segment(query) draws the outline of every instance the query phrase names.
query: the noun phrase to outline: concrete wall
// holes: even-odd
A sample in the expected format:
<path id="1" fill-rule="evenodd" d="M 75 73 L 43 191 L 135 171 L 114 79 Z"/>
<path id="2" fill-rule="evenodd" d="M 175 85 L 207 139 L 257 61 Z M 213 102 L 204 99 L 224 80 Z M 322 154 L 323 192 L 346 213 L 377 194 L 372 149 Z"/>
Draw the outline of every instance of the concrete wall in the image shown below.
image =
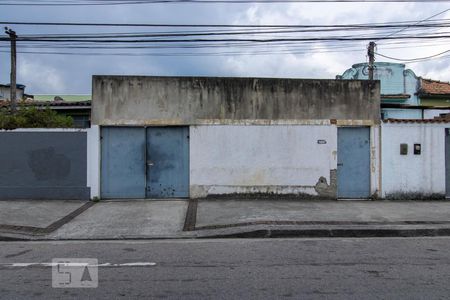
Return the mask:
<path id="1" fill-rule="evenodd" d="M 389 198 L 406 198 L 406 199 L 435 196 L 444 198 L 445 190 L 445 128 L 450 128 L 450 124 L 442 123 L 414 123 L 410 124 L 400 123 L 383 123 L 381 127 L 382 135 L 382 197 Z M 400 143 L 408 144 L 408 155 L 400 155 Z M 413 148 L 415 143 L 421 143 L 421 155 L 413 155 Z"/>
<path id="2" fill-rule="evenodd" d="M 92 123 L 98 125 L 178 125 L 221 124 L 232 124 L 240 120 L 328 120 L 333 119 L 355 121 L 367 121 L 371 124 L 379 122 L 380 108 L 379 82 L 372 85 L 366 81 L 319 80 L 252 78 L 175 77 L 102 76 L 93 76 Z"/>
<path id="3" fill-rule="evenodd" d="M 99 126 L 92 125 L 89 129 L 85 130 L 87 131 L 87 185 L 90 189 L 90 198 L 100 197 L 100 130 Z"/>
<path id="4" fill-rule="evenodd" d="M 0 199 L 90 199 L 90 190 L 87 184 L 87 134 L 85 130 L 57 129 L 30 129 L 26 130 L 0 131 Z"/>
<path id="5" fill-rule="evenodd" d="M 294 194 L 302 196 L 318 196 L 322 198 L 336 198 L 336 175 L 337 127 L 333 125 L 324 126 L 316 125 L 230 126 L 219 126 L 190 126 L 190 196 L 194 198 L 212 195 L 260 193 L 269 194 Z"/>
<path id="6" fill-rule="evenodd" d="M 381 133 L 380 126 L 372 126 L 370 129 L 370 176 L 371 194 L 374 199 L 380 197 L 381 193 L 381 172 L 382 168 L 381 163 Z"/>

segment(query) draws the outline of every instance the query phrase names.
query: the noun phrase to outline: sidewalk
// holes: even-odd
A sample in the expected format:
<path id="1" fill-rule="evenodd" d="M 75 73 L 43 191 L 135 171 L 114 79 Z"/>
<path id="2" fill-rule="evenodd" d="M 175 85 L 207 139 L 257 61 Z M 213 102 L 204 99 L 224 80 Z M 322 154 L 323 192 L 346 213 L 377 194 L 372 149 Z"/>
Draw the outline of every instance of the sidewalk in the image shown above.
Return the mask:
<path id="1" fill-rule="evenodd" d="M 355 237 L 388 236 L 425 236 L 450 235 L 450 202 L 446 201 L 310 201 L 280 200 L 199 200 L 197 206 L 197 216 L 194 228 L 201 237 L 204 230 L 204 236 L 237 237 L 320 237 L 343 236 Z"/>
<path id="2" fill-rule="evenodd" d="M 132 239 L 248 237 L 328 237 L 333 236 L 354 237 L 389 236 L 429 236 L 450 235 L 450 201 L 305 201 L 280 199 L 262 200 L 224 200 L 129 200 L 92 202 L 80 201 L 16 201 L 0 201 L 0 239 L 5 240 L 12 239 L 35 240 L 39 239 L 58 240 Z"/>

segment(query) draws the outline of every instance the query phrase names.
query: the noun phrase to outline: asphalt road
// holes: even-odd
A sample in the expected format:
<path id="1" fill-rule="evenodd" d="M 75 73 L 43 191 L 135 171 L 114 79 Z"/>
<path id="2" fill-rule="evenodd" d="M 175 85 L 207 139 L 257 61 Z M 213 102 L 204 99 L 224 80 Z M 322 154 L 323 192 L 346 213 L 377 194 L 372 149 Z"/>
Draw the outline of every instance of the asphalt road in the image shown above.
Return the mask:
<path id="1" fill-rule="evenodd" d="M 398 238 L 336 239 L 280 239 L 190 240 L 90 242 L 0 242 L 0 299 L 49 299 L 53 298 L 100 299 L 155 298 L 188 299 L 345 299 L 447 299 L 450 294 L 450 238 Z M 52 266 L 47 264 L 54 258 L 97 258 L 100 266 L 98 272 L 99 288 L 52 288 Z"/>

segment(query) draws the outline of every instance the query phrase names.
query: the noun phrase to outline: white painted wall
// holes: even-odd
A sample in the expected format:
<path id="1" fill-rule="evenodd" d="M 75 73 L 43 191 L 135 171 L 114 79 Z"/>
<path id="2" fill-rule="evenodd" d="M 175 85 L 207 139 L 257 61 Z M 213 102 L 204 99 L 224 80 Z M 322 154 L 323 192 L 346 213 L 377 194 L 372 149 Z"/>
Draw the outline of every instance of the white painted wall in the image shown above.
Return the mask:
<path id="1" fill-rule="evenodd" d="M 318 195 L 314 188 L 320 177 L 325 177 L 330 184 L 330 170 L 336 169 L 337 165 L 336 157 L 337 147 L 337 128 L 333 125 L 272 125 L 268 126 L 252 125 L 201 125 L 190 127 L 190 174 L 191 198 L 202 197 L 213 194 L 272 192 L 280 194 L 303 193 Z M 325 140 L 327 144 L 318 144 L 318 140 Z"/>
<path id="2" fill-rule="evenodd" d="M 91 188 L 91 199 L 95 197 L 100 197 L 100 129 L 98 125 L 92 125 L 87 131 L 87 186 Z"/>
<path id="3" fill-rule="evenodd" d="M 445 194 L 445 128 L 450 128 L 450 124 L 434 123 L 414 123 L 410 124 L 396 123 L 383 123 L 381 127 L 382 133 L 382 198 L 397 193 L 419 193 L 423 195 L 438 194 Z M 422 151 L 421 155 L 413 155 L 413 145 L 419 142 L 422 146 Z M 408 155 L 400 155 L 400 143 L 408 143 Z"/>
<path id="4" fill-rule="evenodd" d="M 371 195 L 375 195 L 380 196 L 381 192 L 381 167 L 380 138 L 381 132 L 379 126 L 371 126 L 370 131 L 370 146 L 371 144 L 370 151 L 371 151 L 370 156 L 371 163 L 370 164 L 371 191 Z"/>
<path id="5" fill-rule="evenodd" d="M 446 114 L 450 113 L 450 110 L 436 109 L 425 109 L 424 112 L 424 119 L 432 119 L 441 115 L 439 114 Z"/>

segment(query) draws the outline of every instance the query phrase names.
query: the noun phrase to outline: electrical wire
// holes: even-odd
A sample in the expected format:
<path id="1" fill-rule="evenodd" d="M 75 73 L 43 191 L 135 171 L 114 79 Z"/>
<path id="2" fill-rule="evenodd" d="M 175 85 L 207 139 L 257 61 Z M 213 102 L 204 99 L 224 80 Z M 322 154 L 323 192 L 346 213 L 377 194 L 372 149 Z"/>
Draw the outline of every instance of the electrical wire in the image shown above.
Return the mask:
<path id="1" fill-rule="evenodd" d="M 335 28 L 362 27 L 362 28 L 373 27 L 398 27 L 413 26 L 417 20 L 412 21 L 387 22 L 381 23 L 366 23 L 344 24 L 322 24 L 308 25 L 304 24 L 300 25 L 294 24 L 234 24 L 183 24 L 157 23 L 105 23 L 83 22 L 39 22 L 17 21 L 0 21 L 0 25 L 21 25 L 44 26 L 77 26 L 92 27 L 96 26 L 103 27 L 164 27 L 181 28 L 185 27 L 198 28 L 274 28 Z M 450 19 L 437 19 L 435 20 L 431 20 L 423 24 L 415 24 L 423 27 L 429 24 L 430 26 L 434 23 L 441 22 L 442 25 L 447 25 Z"/>
<path id="2" fill-rule="evenodd" d="M 430 46 L 448 42 L 450 32 L 441 31 L 436 33 L 420 34 L 424 30 L 450 27 L 450 19 L 436 19 L 432 20 L 350 24 L 323 24 L 313 25 L 275 24 L 262 24 L 258 25 L 248 24 L 235 25 L 221 24 L 137 24 L 121 23 L 31 22 L 21 22 L 5 21 L 0 24 L 32 26 L 36 25 L 49 26 L 83 26 L 95 28 L 99 26 L 112 27 L 150 27 L 152 31 L 110 32 L 58 33 L 45 33 L 19 34 L 17 40 L 19 48 L 19 53 L 31 54 L 78 55 L 108 55 L 135 56 L 160 55 L 175 56 L 190 55 L 194 56 L 215 55 L 241 55 L 308 54 L 333 52 L 360 51 L 364 48 L 362 42 L 377 39 L 383 39 L 385 45 L 398 45 L 398 48 L 405 48 L 409 45 Z M 386 35 L 386 30 L 404 28 L 406 25 L 411 31 L 407 34 Z M 0 37 L 0 48 L 7 48 L 10 37 Z M 161 31 L 159 27 L 171 29 Z M 207 48 L 216 50 L 206 52 Z M 37 51 L 41 49 L 55 51 Z M 168 49 L 175 50 L 167 53 Z M 147 52 L 152 49 L 156 51 Z M 124 52 L 119 50 L 129 50 Z"/>
<path id="3" fill-rule="evenodd" d="M 408 62 L 421 60 L 425 60 L 443 55 L 444 54 L 450 52 L 450 48 L 449 50 L 444 51 L 436 54 L 424 57 L 418 58 L 408 59 L 404 59 L 396 58 L 384 55 L 379 53 L 375 53 L 375 54 L 380 56 L 386 58 L 398 61 Z"/>
<path id="4" fill-rule="evenodd" d="M 386 36 L 389 37 L 404 31 L 408 29 L 416 26 L 420 24 L 421 23 L 425 22 L 434 18 L 447 12 L 448 11 L 450 11 L 450 8 L 448 8 L 425 19 L 417 21 L 417 23 L 405 26 L 405 27 L 397 31 L 390 33 L 390 34 Z M 376 40 L 375 42 L 376 42 L 380 40 Z"/>
<path id="5" fill-rule="evenodd" d="M 246 4 L 257 3 L 266 4 L 289 3 L 369 3 L 373 2 L 384 3 L 393 3 L 415 2 L 428 3 L 437 2 L 435 3 L 449 2 L 449 0 L 128 0 L 130 1 L 122 0 L 113 0 L 103 1 L 99 0 L 95 1 L 90 0 L 78 1 L 55 1 L 57 0 L 49 1 L 22 1 L 18 0 L 14 1 L 9 0 L 5 1 L 1 1 L 0 6 L 94 6 L 117 5 L 157 4 L 194 4 L 198 3 L 205 4 L 211 3 L 228 4 Z"/>

